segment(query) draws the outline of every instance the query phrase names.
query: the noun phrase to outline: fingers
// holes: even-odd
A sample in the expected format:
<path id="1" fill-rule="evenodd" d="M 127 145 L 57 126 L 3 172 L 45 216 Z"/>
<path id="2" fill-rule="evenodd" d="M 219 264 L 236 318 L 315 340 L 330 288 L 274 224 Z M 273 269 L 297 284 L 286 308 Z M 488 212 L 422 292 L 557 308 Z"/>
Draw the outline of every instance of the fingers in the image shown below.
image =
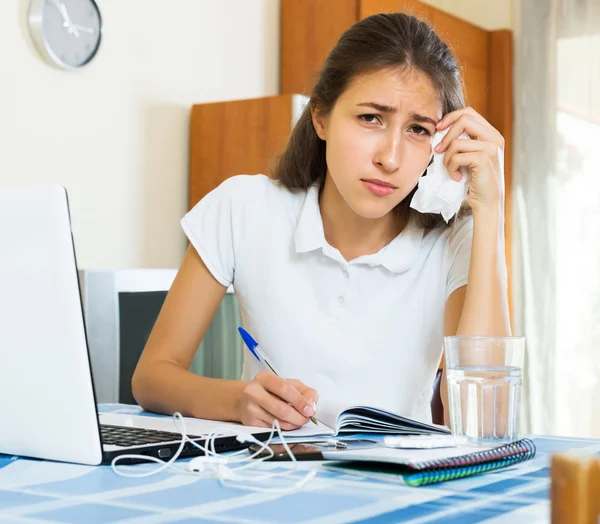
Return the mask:
<path id="1" fill-rule="evenodd" d="M 245 399 L 242 414 L 242 422 L 247 425 L 253 425 L 261 427 L 271 427 L 275 419 L 279 421 L 281 428 L 285 430 L 296 429 L 305 425 L 316 412 L 316 403 L 319 398 L 318 393 L 313 389 L 294 379 L 285 380 L 268 371 L 262 371 L 256 375 L 255 379 L 244 388 L 243 393 Z"/>
<path id="2" fill-rule="evenodd" d="M 464 132 L 479 141 L 484 141 L 493 143 L 502 149 L 504 148 L 504 139 L 500 133 L 483 117 L 470 107 L 469 107 L 446 114 L 436 125 L 438 132 L 453 126 L 434 150 L 439 153 L 443 152 L 451 142 L 460 136 Z"/>
<path id="3" fill-rule="evenodd" d="M 462 120 L 459 119 L 450 129 L 440 142 L 434 149 L 437 154 L 445 151 L 451 142 L 457 139 L 465 132 L 472 137 L 477 137 L 477 140 L 487 140 L 484 136 L 486 133 L 484 124 L 466 119 Z"/>
<path id="4" fill-rule="evenodd" d="M 284 423 L 292 425 L 295 428 L 301 427 L 307 423 L 309 419 L 300 414 L 297 410 L 264 388 L 264 386 L 256 381 L 252 381 L 244 390 L 244 395 L 249 398 L 248 408 L 249 412 L 253 403 L 267 412 L 267 416 L 256 414 L 261 420 L 265 420 L 270 426 L 274 419 L 278 419 L 283 428 Z"/>
<path id="5" fill-rule="evenodd" d="M 315 409 L 313 403 L 304 395 L 295 387 L 299 385 L 305 386 L 302 383 L 294 379 L 285 380 L 268 372 L 261 372 L 256 377 L 259 382 L 270 392 L 289 404 L 305 417 L 309 417 L 314 415 Z M 316 398 L 318 399 L 318 394 Z"/>
<path id="6" fill-rule="evenodd" d="M 319 399 L 319 396 L 316 390 L 307 386 L 300 381 L 295 379 L 288 379 L 288 382 L 292 383 L 302 396 L 307 399 L 309 403 L 313 408 L 313 416 L 316 415 L 317 409 L 317 403 Z"/>
<path id="7" fill-rule="evenodd" d="M 441 120 L 436 125 L 437 130 L 441 130 L 445 129 L 456 122 L 459 118 L 466 115 L 475 118 L 479 118 L 485 120 L 479 113 L 472 108 L 473 107 L 468 106 L 468 107 L 463 108 L 450 112 L 443 116 Z"/>
<path id="8" fill-rule="evenodd" d="M 275 417 L 260 406 L 254 402 L 250 402 L 247 407 L 247 411 L 242 418 L 243 425 L 260 427 L 271 428 L 275 419 Z M 299 426 L 280 420 L 279 424 L 282 430 L 287 431 L 298 429 Z"/>
<path id="9" fill-rule="evenodd" d="M 451 177 L 456 180 L 460 180 L 461 176 L 459 169 L 461 167 L 468 167 L 474 170 L 486 166 L 486 164 L 491 164 L 491 160 L 485 152 L 479 151 L 474 152 L 454 154 L 448 163 L 447 168 Z"/>
<path id="10" fill-rule="evenodd" d="M 316 404 L 319 400 L 319 396 L 316 390 L 307 386 L 299 380 L 295 379 L 287 379 L 287 381 L 293 385 L 300 393 L 302 395 L 310 402 Z"/>
<path id="11" fill-rule="evenodd" d="M 293 424 L 299 427 L 307 423 L 310 416 L 314 415 L 314 408 L 304 396 L 288 381 L 286 381 L 270 372 L 259 372 L 254 381 L 247 386 L 244 393 L 251 398 L 268 412 L 280 421 L 285 421 Z"/>
<path id="12" fill-rule="evenodd" d="M 444 158 L 444 164 L 453 155 L 457 153 L 483 151 L 491 158 L 496 158 L 498 149 L 496 145 L 492 143 L 476 140 L 470 140 L 457 138 L 448 145 Z"/>
<path id="13" fill-rule="evenodd" d="M 458 182 L 461 178 L 461 174 L 456 166 L 461 167 L 465 166 L 459 161 L 471 161 L 476 157 L 459 157 L 459 159 L 455 159 L 456 155 L 464 153 L 481 153 L 482 155 L 477 164 L 479 166 L 486 164 L 490 160 L 493 162 L 497 161 L 497 145 L 486 142 L 462 139 L 459 138 L 450 143 L 444 156 L 443 162 L 452 178 Z M 474 167 L 470 165 L 466 167 Z"/>

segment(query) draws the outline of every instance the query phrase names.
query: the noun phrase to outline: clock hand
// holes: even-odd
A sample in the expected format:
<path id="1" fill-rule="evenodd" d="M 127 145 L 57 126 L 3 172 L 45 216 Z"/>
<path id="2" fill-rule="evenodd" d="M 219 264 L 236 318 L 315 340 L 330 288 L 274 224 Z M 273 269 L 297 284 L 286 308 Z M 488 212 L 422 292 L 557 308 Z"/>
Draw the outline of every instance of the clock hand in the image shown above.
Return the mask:
<path id="1" fill-rule="evenodd" d="M 79 31 L 84 32 L 90 34 L 94 34 L 95 32 L 96 31 L 92 28 L 78 25 L 79 24 L 73 24 L 73 27 L 77 29 Z"/>
<path id="2" fill-rule="evenodd" d="M 69 15 L 66 7 L 64 3 L 62 4 L 61 4 L 63 16 L 65 20 L 63 25 L 67 28 L 69 33 L 72 34 L 78 38 L 79 38 L 80 35 L 78 30 L 73 23 Z"/>
<path id="3" fill-rule="evenodd" d="M 64 3 L 60 2 L 60 0 L 53 0 L 54 3 L 63 17 L 64 22 L 63 25 L 68 30 L 69 34 L 72 34 L 78 38 L 80 35 L 78 30 L 75 26 L 71 20 L 66 7 Z"/>

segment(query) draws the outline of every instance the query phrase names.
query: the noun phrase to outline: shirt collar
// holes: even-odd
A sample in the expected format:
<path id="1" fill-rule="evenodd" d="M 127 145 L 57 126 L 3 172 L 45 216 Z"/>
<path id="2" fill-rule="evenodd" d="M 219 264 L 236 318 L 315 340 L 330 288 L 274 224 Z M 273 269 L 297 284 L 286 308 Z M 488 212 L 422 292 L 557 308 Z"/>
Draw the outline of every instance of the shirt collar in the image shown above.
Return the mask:
<path id="1" fill-rule="evenodd" d="M 387 245 L 375 254 L 365 255 L 351 261 L 348 265 L 368 265 L 372 267 L 381 266 L 394 273 L 400 273 L 409 269 L 417 258 L 420 251 L 424 230 L 411 219 L 402 232 Z M 319 204 L 319 185 L 314 185 L 309 188 L 297 222 L 294 237 L 295 249 L 297 253 L 303 253 L 321 249 L 325 255 L 335 259 L 344 260 L 341 256 L 332 256 L 333 252 L 340 253 L 327 243 L 325 238 Z"/>
<path id="2" fill-rule="evenodd" d="M 301 253 L 312 251 L 324 247 L 327 243 L 325 239 L 321 214 L 319 204 L 319 185 L 313 185 L 308 190 L 298 220 L 295 231 L 294 239 L 296 252 Z"/>
<path id="3" fill-rule="evenodd" d="M 397 236 L 386 246 L 377 253 L 358 258 L 357 261 L 363 259 L 370 259 L 368 263 L 372 266 L 381 265 L 391 272 L 396 273 L 401 273 L 411 268 L 413 264 L 417 259 L 420 251 L 424 233 L 424 230 L 416 224 L 414 220 L 410 220 L 401 233 Z"/>

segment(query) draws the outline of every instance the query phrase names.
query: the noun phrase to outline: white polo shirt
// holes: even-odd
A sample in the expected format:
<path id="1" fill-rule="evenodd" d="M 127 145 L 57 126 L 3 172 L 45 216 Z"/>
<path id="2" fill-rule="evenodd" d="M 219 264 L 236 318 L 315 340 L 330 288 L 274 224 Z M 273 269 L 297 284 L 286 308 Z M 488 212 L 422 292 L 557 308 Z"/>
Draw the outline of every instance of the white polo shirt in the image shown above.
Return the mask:
<path id="1" fill-rule="evenodd" d="M 453 228 L 440 228 L 426 233 L 411 222 L 392 242 L 375 254 L 362 256 L 349 262 L 325 240 L 318 200 L 318 186 L 295 193 L 263 175 L 240 175 L 228 179 L 199 202 L 182 220 L 182 227 L 213 276 L 224 286 L 233 285 L 240 306 L 244 326 L 258 342 L 283 376 L 298 379 L 317 390 L 320 396 L 318 411 L 333 411 L 354 405 L 374 406 L 427 422 L 431 421 L 430 403 L 433 383 L 442 354 L 444 309 L 446 300 L 453 291 L 467 283 L 472 237 L 472 218 L 460 219 Z M 251 379 L 262 367 L 246 350 L 242 379 Z"/>

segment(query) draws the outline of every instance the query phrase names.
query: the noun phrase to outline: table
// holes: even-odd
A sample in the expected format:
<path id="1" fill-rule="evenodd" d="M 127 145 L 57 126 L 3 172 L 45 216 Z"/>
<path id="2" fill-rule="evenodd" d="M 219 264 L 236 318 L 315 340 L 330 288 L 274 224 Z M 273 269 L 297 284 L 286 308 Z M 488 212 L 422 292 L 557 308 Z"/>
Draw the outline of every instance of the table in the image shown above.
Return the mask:
<path id="1" fill-rule="evenodd" d="M 116 476 L 109 466 L 93 467 L 19 458 L 0 455 L 0 522 L 39 524 L 52 522 L 96 524 L 114 522 L 147 524 L 160 522 L 253 524 L 262 522 L 328 524 L 354 522 L 374 524 L 400 522 L 412 524 L 438 522 L 448 524 L 495 523 L 526 524 L 550 522 L 550 508 L 548 499 L 550 454 L 554 452 L 575 451 L 600 454 L 600 440 L 532 436 L 538 451 L 534 459 L 508 469 L 470 478 L 425 487 L 413 488 L 327 471 L 318 463 L 302 463 L 301 470 L 318 468 L 317 476 L 300 491 L 285 494 L 257 492 L 223 486 L 218 479 L 178 474 L 167 471 L 150 477 L 135 479 Z M 138 406 L 100 405 L 100 410 L 140 414 Z M 272 487 L 299 480 L 307 472 L 298 470 L 291 478 L 262 485 Z M 269 469 L 290 467 L 281 463 L 265 463 L 260 467 Z M 141 471 L 157 465 L 141 464 L 132 467 Z"/>

